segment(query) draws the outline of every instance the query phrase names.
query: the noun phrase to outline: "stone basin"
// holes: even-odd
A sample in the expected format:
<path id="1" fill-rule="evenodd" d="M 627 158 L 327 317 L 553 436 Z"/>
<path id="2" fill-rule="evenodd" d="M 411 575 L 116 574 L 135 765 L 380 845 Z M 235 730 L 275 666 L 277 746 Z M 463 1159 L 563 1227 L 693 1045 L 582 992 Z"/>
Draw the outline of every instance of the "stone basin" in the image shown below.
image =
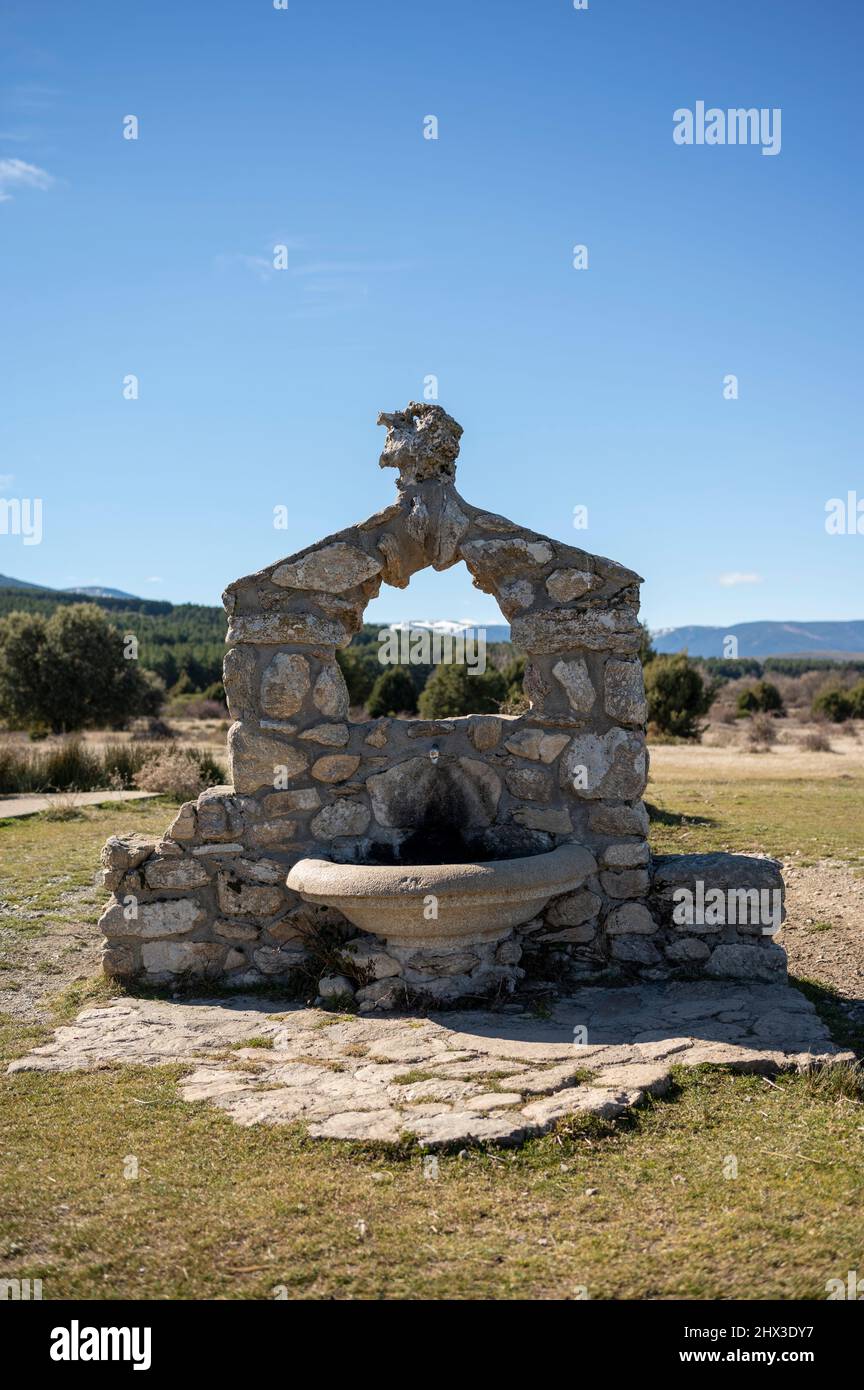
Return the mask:
<path id="1" fill-rule="evenodd" d="M 579 888 L 596 868 L 594 856 L 581 845 L 567 844 L 534 856 L 476 862 L 432 865 L 379 865 L 336 863 L 318 858 L 303 858 L 291 869 L 286 884 L 308 902 L 334 907 L 361 930 L 405 946 L 495 941 L 538 914 L 551 897 Z M 430 899 L 437 901 L 437 917 L 430 916 Z"/>

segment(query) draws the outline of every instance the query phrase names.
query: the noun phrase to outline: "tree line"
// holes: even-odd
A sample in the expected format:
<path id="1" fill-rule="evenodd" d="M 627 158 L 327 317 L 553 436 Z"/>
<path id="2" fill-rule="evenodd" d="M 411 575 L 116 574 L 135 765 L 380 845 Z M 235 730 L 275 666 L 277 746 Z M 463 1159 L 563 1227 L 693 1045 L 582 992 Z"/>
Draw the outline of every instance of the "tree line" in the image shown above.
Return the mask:
<path id="1" fill-rule="evenodd" d="M 225 623 L 223 610 L 195 605 L 159 605 L 142 599 L 147 611 L 118 600 L 68 601 L 13 592 L 20 606 L 0 618 L 0 718 L 10 727 L 57 733 L 88 727 L 122 728 L 133 717 L 157 715 L 168 697 L 178 701 L 200 694 L 209 701 L 225 701 L 221 681 Z M 522 688 L 526 660 L 509 642 L 489 643 L 485 672 L 474 672 L 464 665 L 380 664 L 379 626 L 365 623 L 347 648 L 337 653 L 353 707 L 364 709 L 368 717 L 419 715 L 431 719 L 482 713 L 520 714 L 529 707 Z M 764 662 L 691 660 L 686 653 L 656 654 L 647 629 L 643 627 L 640 654 L 644 670 L 650 732 L 686 739 L 699 738 L 703 720 L 722 685 L 747 673 L 761 677 L 738 695 L 736 714 L 742 718 L 757 714 L 784 715 L 781 693 L 764 673 L 839 669 L 837 663 L 771 657 Z M 864 717 L 864 680 L 851 687 L 830 683 L 814 698 L 813 715 L 835 722 Z M 844 665 L 864 670 L 864 662 Z"/>

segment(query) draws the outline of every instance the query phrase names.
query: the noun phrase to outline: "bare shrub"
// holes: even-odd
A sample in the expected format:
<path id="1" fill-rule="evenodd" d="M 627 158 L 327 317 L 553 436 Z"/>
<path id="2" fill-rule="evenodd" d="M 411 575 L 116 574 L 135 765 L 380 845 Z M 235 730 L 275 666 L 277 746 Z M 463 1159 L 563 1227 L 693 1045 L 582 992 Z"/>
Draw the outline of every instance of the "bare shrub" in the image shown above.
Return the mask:
<path id="1" fill-rule="evenodd" d="M 775 721 L 772 716 L 764 713 L 757 713 L 749 719 L 746 731 L 746 737 L 749 750 L 754 752 L 765 751 L 778 742 L 778 735 Z"/>
<path id="2" fill-rule="evenodd" d="M 217 701 L 202 698 L 190 701 L 183 708 L 183 715 L 187 718 L 201 720 L 224 719 L 226 708 L 224 704 Z"/>
<path id="3" fill-rule="evenodd" d="M 832 752 L 831 742 L 826 733 L 823 729 L 816 729 L 808 732 L 804 735 L 800 741 L 802 746 L 806 751 L 817 752 Z"/>
<path id="4" fill-rule="evenodd" d="M 164 793 L 182 801 L 195 799 L 207 784 L 199 760 L 191 753 L 175 747 L 169 747 L 150 753 L 134 778 L 135 786 L 140 790 Z"/>
<path id="5" fill-rule="evenodd" d="M 49 821 L 65 821 L 83 818 L 83 813 L 76 796 L 69 793 L 56 793 L 51 804 L 39 813 L 39 819 Z"/>

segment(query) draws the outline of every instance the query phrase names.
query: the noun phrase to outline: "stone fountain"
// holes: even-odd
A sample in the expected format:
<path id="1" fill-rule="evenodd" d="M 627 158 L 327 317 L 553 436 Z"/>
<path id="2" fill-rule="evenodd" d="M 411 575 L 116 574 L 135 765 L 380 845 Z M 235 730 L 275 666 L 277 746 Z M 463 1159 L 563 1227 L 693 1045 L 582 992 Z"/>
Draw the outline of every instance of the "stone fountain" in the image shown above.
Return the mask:
<path id="1" fill-rule="evenodd" d="M 647 841 L 645 699 L 639 655 L 639 576 L 621 565 L 532 531 L 465 501 L 454 485 L 462 428 L 438 405 L 411 403 L 406 410 L 378 417 L 388 431 L 380 465 L 398 469 L 397 497 L 384 511 L 229 586 L 223 597 L 229 620 L 224 680 L 232 723 L 227 740 L 231 785 L 210 789 L 182 807 L 163 840 L 114 836 L 103 849 L 104 880 L 115 896 L 102 918 L 105 971 L 114 977 L 172 984 L 185 977 L 215 976 L 239 988 L 313 971 L 324 941 L 363 1009 L 393 1006 L 413 996 L 441 1000 L 513 990 L 526 975 L 583 978 L 611 969 L 624 979 L 665 979 L 675 972 L 768 981 L 784 977 L 785 957 L 755 912 L 702 920 L 675 911 L 682 895 L 783 893 L 775 862 L 724 855 L 651 858 Z M 402 588 L 424 566 L 443 571 L 461 560 L 511 622 L 512 641 L 526 656 L 527 713 L 438 720 L 349 720 L 348 695 L 335 652 L 347 646 L 382 583 Z"/>

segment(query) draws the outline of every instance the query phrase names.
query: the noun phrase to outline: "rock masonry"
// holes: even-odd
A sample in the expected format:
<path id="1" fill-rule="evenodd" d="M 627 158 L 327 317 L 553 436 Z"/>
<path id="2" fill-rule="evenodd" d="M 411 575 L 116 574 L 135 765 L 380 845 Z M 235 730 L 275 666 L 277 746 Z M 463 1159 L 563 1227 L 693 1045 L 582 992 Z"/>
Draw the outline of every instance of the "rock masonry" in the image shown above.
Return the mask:
<path id="1" fill-rule="evenodd" d="M 783 890 L 777 864 L 741 856 L 668 856 L 652 862 L 647 841 L 645 697 L 639 653 L 639 576 L 622 565 L 536 533 L 466 502 L 454 487 L 461 428 L 439 405 L 411 403 L 405 411 L 378 417 L 388 430 L 380 465 L 399 469 L 397 500 L 372 517 L 229 586 L 223 597 L 229 623 L 223 675 L 230 713 L 228 786 L 212 788 L 182 807 L 163 838 L 112 837 L 103 849 L 104 884 L 114 895 L 101 919 L 106 974 L 163 985 L 205 975 L 242 988 L 265 982 L 320 979 L 322 995 L 355 994 L 361 1009 L 396 1007 L 416 995 L 441 1001 L 505 990 L 536 979 L 583 978 L 612 969 L 625 979 L 665 979 L 673 972 L 766 981 L 784 978 L 785 955 L 756 920 L 733 925 L 672 920 L 676 889 Z M 591 852 L 584 882 L 498 944 L 462 942 L 445 950 L 395 953 L 330 910 L 309 905 L 285 887 L 288 870 L 307 855 L 362 862 L 381 848 L 392 854 L 417 829 L 444 786 L 461 828 L 487 856 L 535 854 L 573 840 Z M 513 643 L 527 657 L 524 687 L 531 709 L 518 716 L 479 715 L 436 721 L 384 719 L 352 723 L 336 651 L 347 646 L 383 583 L 402 588 L 424 567 L 444 570 L 461 560 L 510 621 Z"/>

